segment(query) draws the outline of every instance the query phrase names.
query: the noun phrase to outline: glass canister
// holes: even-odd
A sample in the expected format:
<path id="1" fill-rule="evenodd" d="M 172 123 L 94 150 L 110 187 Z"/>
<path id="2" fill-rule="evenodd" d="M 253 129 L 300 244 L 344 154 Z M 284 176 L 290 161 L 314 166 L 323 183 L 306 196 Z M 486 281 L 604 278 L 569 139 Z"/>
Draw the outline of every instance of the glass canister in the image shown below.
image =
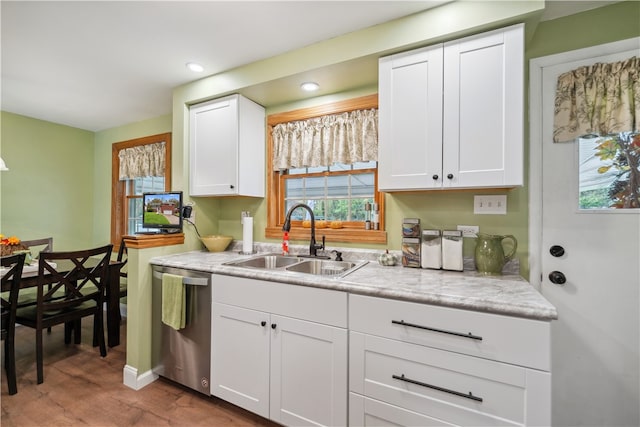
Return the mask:
<path id="1" fill-rule="evenodd" d="M 442 239 L 440 230 L 422 230 L 421 257 L 421 268 L 438 269 L 442 269 Z"/>
<path id="2" fill-rule="evenodd" d="M 442 268 L 446 270 L 459 271 L 463 271 L 463 242 L 462 231 L 456 230 L 444 230 L 442 233 Z"/>

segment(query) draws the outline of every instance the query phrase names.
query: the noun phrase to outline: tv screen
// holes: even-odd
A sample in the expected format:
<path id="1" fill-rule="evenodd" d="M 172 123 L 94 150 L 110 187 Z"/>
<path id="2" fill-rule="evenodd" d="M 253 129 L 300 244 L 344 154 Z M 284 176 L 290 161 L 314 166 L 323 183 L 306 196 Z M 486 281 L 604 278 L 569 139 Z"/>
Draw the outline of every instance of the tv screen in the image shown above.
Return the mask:
<path id="1" fill-rule="evenodd" d="M 163 192 L 143 193 L 143 228 L 148 229 L 156 229 L 160 232 L 180 232 L 182 229 L 182 210 L 183 204 L 181 191 L 175 191 L 171 192 Z"/>

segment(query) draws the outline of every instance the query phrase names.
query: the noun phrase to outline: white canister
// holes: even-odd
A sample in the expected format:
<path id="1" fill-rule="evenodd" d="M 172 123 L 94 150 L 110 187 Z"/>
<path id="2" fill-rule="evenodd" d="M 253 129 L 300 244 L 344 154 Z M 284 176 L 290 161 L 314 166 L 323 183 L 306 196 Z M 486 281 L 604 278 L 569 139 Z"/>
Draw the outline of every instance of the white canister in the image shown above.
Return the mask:
<path id="1" fill-rule="evenodd" d="M 446 270 L 459 271 L 463 271 L 463 242 L 462 231 L 456 230 L 444 230 L 442 233 L 442 268 Z"/>
<path id="2" fill-rule="evenodd" d="M 440 230 L 422 230 L 421 257 L 421 268 L 438 269 L 442 269 L 442 239 Z"/>

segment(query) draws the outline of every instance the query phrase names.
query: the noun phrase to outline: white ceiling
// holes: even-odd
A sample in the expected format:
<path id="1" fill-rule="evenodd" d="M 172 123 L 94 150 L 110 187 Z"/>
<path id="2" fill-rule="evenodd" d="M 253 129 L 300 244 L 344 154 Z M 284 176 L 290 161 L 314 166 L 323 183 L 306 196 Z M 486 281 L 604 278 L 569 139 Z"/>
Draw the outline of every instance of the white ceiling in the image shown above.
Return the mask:
<path id="1" fill-rule="evenodd" d="M 193 1 L 2 1 L 0 5 L 1 23 L 1 110 L 93 131 L 98 131 L 171 113 L 171 89 L 182 84 L 331 38 L 428 9 L 447 1 Z M 581 8 L 597 7 L 609 2 L 572 2 L 570 2 L 569 14 Z M 195 74 L 186 69 L 185 62 L 197 61 L 206 67 L 203 74 Z M 278 102 L 265 93 L 265 102 Z M 555 17 L 552 10 L 547 19 Z"/>

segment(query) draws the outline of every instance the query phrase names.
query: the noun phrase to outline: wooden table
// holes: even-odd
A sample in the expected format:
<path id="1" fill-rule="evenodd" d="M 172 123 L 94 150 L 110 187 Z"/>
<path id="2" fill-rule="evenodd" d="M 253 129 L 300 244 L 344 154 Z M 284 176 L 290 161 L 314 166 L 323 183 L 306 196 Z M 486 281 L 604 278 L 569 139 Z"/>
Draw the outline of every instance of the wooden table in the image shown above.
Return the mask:
<path id="1" fill-rule="evenodd" d="M 120 276 L 120 270 L 124 264 L 124 262 L 111 261 L 108 268 L 108 281 L 106 286 L 107 318 L 107 343 L 110 348 L 120 344 L 119 286 Z M 21 289 L 35 287 L 38 285 L 38 264 L 36 260 L 31 266 L 25 266 L 21 278 Z M 2 286 L 2 292 L 9 291 L 12 283 L 9 281 Z M 63 266 L 57 264 L 56 268 L 60 273 L 65 271 Z M 69 268 L 73 267 L 70 263 Z"/>

